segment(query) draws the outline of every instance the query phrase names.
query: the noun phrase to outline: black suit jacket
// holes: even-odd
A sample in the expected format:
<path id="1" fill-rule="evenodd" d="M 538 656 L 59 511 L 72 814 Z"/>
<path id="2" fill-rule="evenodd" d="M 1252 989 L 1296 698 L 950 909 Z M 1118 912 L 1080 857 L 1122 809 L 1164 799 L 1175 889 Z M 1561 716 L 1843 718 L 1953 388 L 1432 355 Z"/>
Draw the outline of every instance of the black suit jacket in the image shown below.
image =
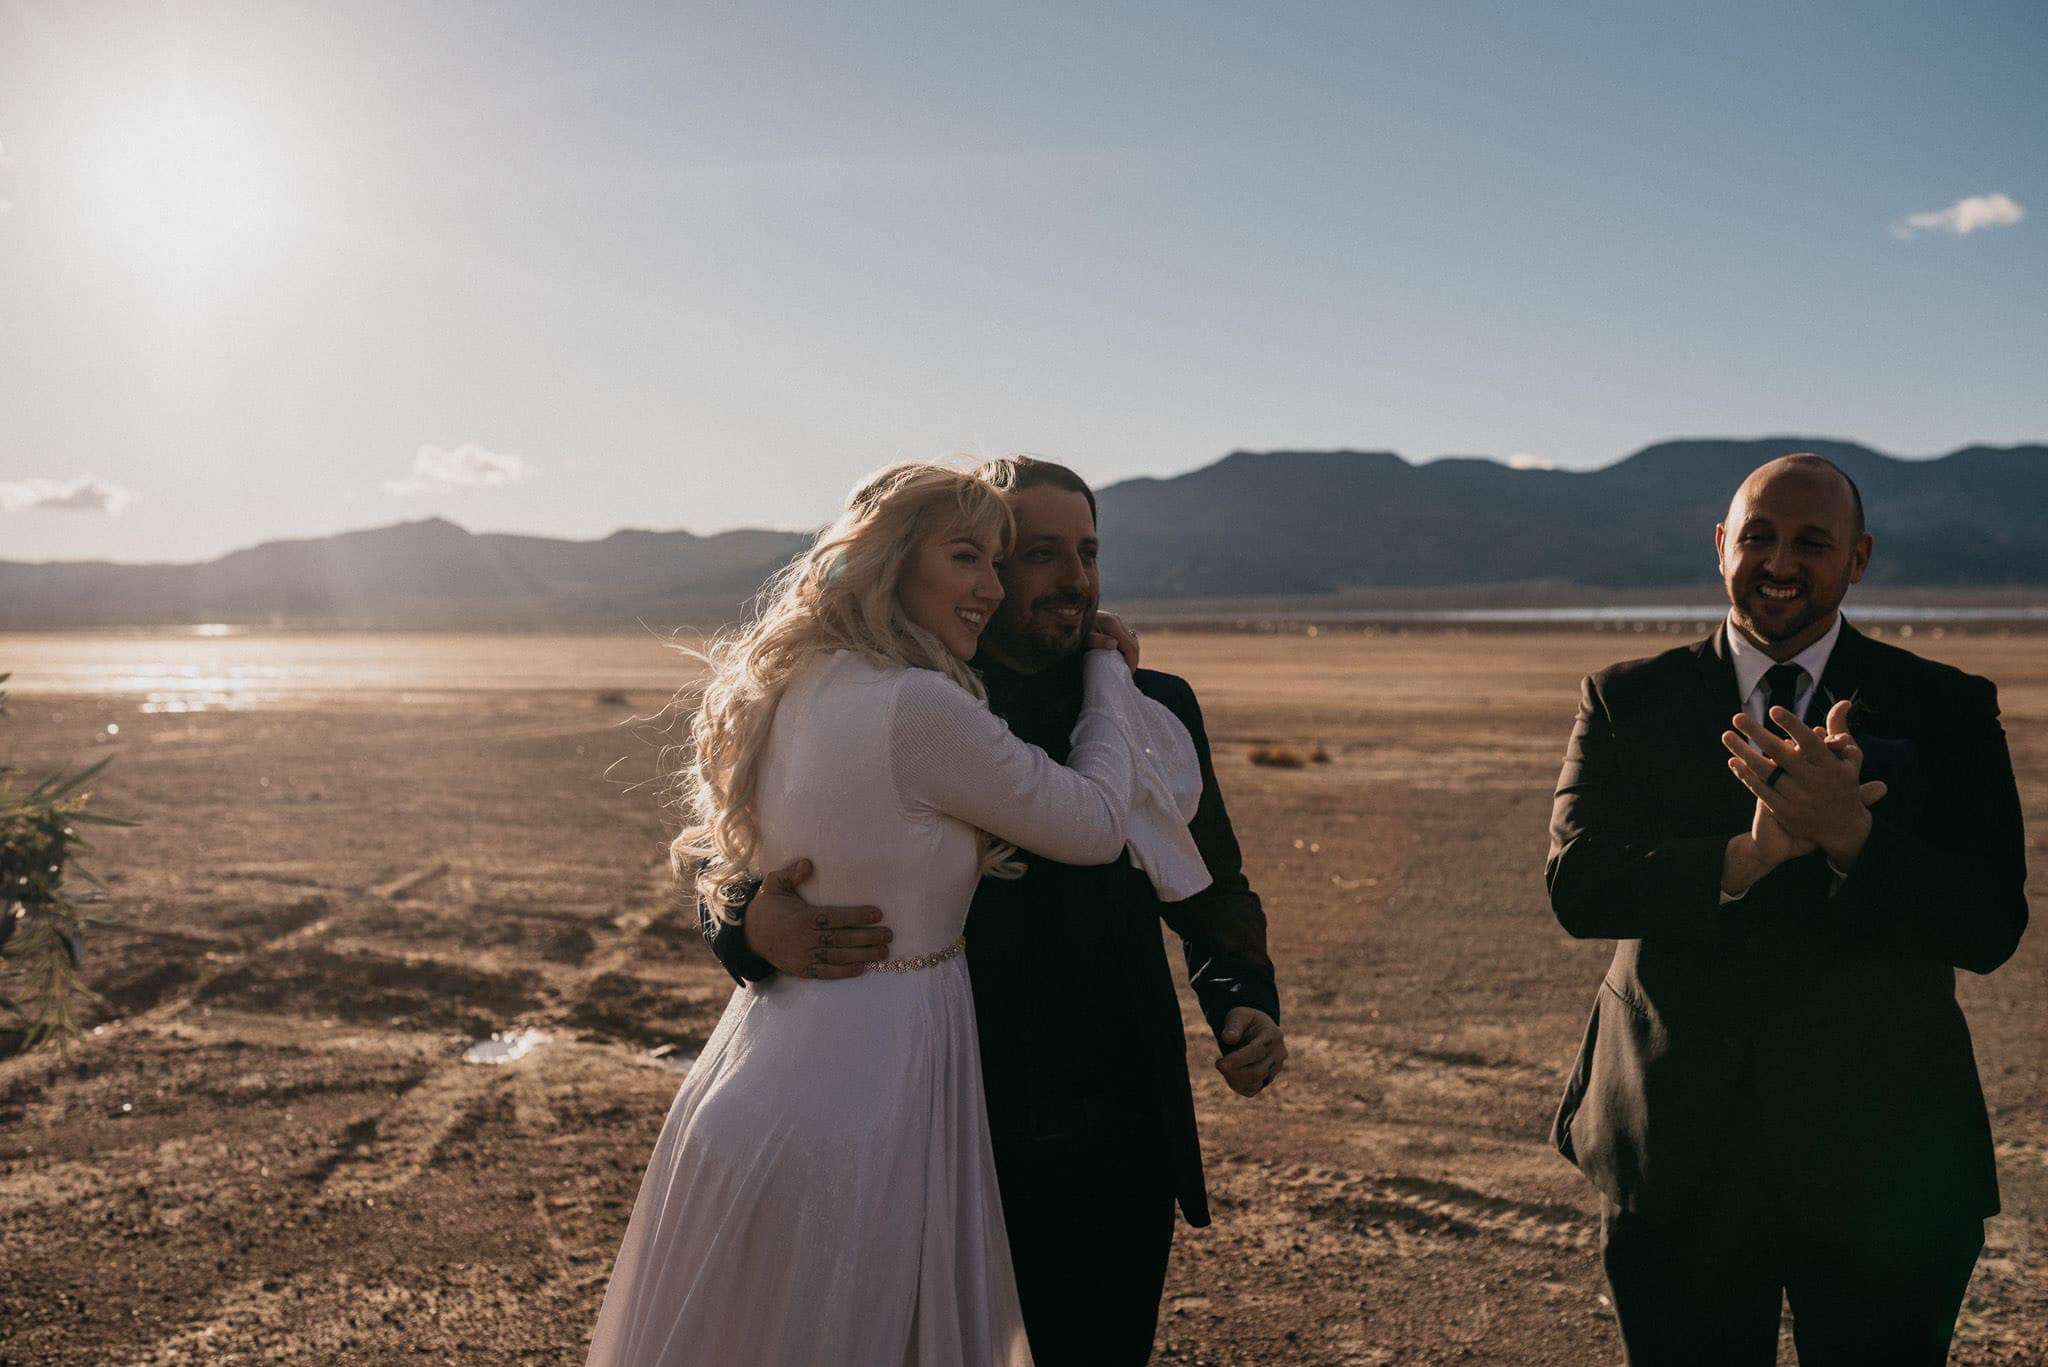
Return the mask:
<path id="1" fill-rule="evenodd" d="M 1869 639 L 1844 623 L 1808 717 L 1815 721 L 1835 700 L 1853 699 L 1851 727 L 1866 755 L 1863 778 L 1887 781 L 1867 845 L 1838 889 L 1818 852 L 1780 866 L 1733 905 L 1718 903 L 1721 862 L 1728 839 L 1749 826 L 1755 800 L 1729 771 L 1719 737 L 1741 705 L 1723 634 L 1587 678 L 1554 801 L 1547 878 L 1554 914 L 1574 937 L 1618 939 L 1552 1132 L 1556 1147 L 1622 1208 L 1648 1212 L 1681 1209 L 1706 1178 L 1735 1164 L 1818 1215 L 1853 1220 L 1855 1213 L 1916 1203 L 1930 1214 L 1994 1214 L 1999 1204 L 1990 1133 L 1967 1027 L 1954 996 L 1954 968 L 1988 973 L 2011 956 L 2026 924 L 2024 841 L 2015 781 L 1991 682 Z"/>
<path id="2" fill-rule="evenodd" d="M 1199 756 L 1204 791 L 1190 829 L 1213 879 L 1210 888 L 1179 903 L 1162 903 L 1126 854 L 1111 864 L 1081 868 L 1022 853 L 1027 873 L 1018 881 L 982 880 L 965 926 L 996 1165 L 1006 1181 L 1026 1165 L 1054 1169 L 1076 1162 L 1135 1161 L 1166 1177 L 1189 1224 L 1206 1225 L 1209 1215 L 1179 1008 L 1159 929 L 1162 920 L 1181 938 L 1192 987 L 1211 1028 L 1218 1032 L 1229 1009 L 1244 1004 L 1280 1018 L 1262 905 L 1243 874 L 1240 850 L 1215 777 L 1199 705 L 1190 686 L 1175 675 L 1140 669 L 1134 679 L 1140 691 L 1167 706 L 1187 726 Z M 1017 735 L 1064 763 L 1083 699 L 1080 655 L 1036 675 L 1019 675 L 985 659 L 977 661 L 996 711 Z M 699 904 L 700 924 L 716 955 L 738 981 L 759 981 L 775 971 L 745 946 L 744 930 L 715 919 Z"/>

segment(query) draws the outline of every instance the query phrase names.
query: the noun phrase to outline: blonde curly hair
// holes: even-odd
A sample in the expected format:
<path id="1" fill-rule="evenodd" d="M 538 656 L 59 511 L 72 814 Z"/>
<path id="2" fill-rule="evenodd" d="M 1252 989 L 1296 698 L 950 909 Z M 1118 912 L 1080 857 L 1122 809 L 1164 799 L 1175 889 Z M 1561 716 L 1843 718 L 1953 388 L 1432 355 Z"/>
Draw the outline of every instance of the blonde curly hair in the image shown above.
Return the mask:
<path id="1" fill-rule="evenodd" d="M 935 462 L 895 463 L 866 478 L 851 494 L 842 513 L 803 555 L 772 577 L 755 601 L 763 605 L 751 621 L 687 652 L 702 661 L 706 670 L 674 792 L 684 825 L 670 845 L 671 867 L 678 878 L 694 873 L 697 888 L 720 920 L 734 920 L 723 893 L 728 884 L 761 875 L 756 866 L 761 840 L 755 805 L 760 763 L 778 703 L 799 671 L 818 655 L 851 650 L 882 666 L 930 669 L 943 674 L 980 699 L 987 696 L 978 675 L 902 611 L 897 591 L 917 551 L 935 538 L 962 533 L 992 542 L 1005 554 L 1014 536 L 1014 519 L 1000 489 L 971 473 Z M 982 834 L 982 873 L 1015 876 L 1014 848 Z"/>

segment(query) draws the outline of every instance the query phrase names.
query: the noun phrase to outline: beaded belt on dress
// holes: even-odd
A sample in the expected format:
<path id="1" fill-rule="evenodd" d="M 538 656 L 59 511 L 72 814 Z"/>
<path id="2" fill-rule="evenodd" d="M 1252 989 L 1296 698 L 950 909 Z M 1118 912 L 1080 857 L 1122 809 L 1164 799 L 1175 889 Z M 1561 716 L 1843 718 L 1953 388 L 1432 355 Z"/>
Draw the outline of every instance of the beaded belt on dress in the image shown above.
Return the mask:
<path id="1" fill-rule="evenodd" d="M 946 947 L 924 954 L 876 962 L 869 967 L 876 971 L 895 973 L 909 973 L 933 966 L 958 956 L 964 951 L 966 942 L 964 935 Z"/>

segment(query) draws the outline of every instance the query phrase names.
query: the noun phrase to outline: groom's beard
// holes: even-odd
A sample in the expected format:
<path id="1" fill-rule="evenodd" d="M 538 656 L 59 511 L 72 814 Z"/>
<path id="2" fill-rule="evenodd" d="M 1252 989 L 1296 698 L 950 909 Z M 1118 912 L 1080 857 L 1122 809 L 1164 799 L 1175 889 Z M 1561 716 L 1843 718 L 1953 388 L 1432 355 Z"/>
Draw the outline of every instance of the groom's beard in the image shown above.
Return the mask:
<path id="1" fill-rule="evenodd" d="M 1018 612 L 1005 604 L 990 621 L 986 639 L 1019 666 L 1027 670 L 1043 669 L 1080 651 L 1094 629 L 1098 602 L 1090 596 L 1070 593 L 1054 593 L 1036 600 Z"/>
<path id="2" fill-rule="evenodd" d="M 1819 623 L 1825 622 L 1836 609 L 1837 604 L 1828 602 L 1806 589 L 1799 598 L 1788 602 L 1768 600 L 1758 592 L 1757 582 L 1753 581 L 1731 596 L 1734 620 L 1752 640 L 1762 643 L 1773 643 L 1792 639 Z"/>

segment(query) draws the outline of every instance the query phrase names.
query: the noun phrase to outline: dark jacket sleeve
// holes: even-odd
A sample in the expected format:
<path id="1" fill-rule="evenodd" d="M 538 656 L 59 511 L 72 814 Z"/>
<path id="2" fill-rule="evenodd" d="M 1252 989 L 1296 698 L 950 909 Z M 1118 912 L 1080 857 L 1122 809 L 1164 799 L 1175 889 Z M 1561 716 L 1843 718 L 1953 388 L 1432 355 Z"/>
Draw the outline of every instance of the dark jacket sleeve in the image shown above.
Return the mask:
<path id="1" fill-rule="evenodd" d="M 1982 974 L 2001 966 L 2015 951 L 2029 919 L 2023 820 L 2006 737 L 1999 722 L 1995 686 L 1985 679 L 1964 675 L 1951 698 L 1931 709 L 1942 725 L 1935 742 L 1925 747 L 1933 790 L 1918 808 L 1918 828 L 1886 813 L 1886 803 L 1877 804 L 1869 840 L 1829 904 L 1843 934 L 1874 947 L 1937 960 Z"/>
<path id="2" fill-rule="evenodd" d="M 1728 836 L 1647 839 L 1642 828 L 1642 801 L 1631 796 L 1623 744 L 1619 741 L 1601 678 L 1589 677 L 1582 682 L 1581 699 L 1554 798 L 1546 876 L 1553 911 L 1563 928 L 1575 938 L 1636 939 L 1670 937 L 1705 945 L 1720 940 L 1720 879 Z"/>
<path id="3" fill-rule="evenodd" d="M 733 924 L 715 916 L 700 891 L 695 898 L 699 928 L 715 957 L 737 983 L 759 982 L 775 976 L 777 970 L 764 959 L 754 954 L 747 945 L 743 924 Z M 733 889 L 744 892 L 745 901 L 738 904 L 738 913 L 743 919 L 745 908 L 759 888 L 758 882 L 732 884 Z"/>
<path id="4" fill-rule="evenodd" d="M 1142 691 L 1171 709 L 1188 729 L 1198 755 L 1203 786 L 1200 801 L 1189 828 L 1213 880 L 1209 888 L 1183 901 L 1159 904 L 1163 920 L 1182 940 L 1191 985 L 1212 1031 L 1220 1034 L 1226 1015 L 1232 1007 L 1250 1006 L 1279 1021 L 1280 1012 L 1274 968 L 1266 949 L 1266 920 L 1261 901 L 1243 874 L 1241 851 L 1219 788 L 1200 709 L 1191 687 L 1176 676 L 1140 670 L 1135 679 Z"/>

